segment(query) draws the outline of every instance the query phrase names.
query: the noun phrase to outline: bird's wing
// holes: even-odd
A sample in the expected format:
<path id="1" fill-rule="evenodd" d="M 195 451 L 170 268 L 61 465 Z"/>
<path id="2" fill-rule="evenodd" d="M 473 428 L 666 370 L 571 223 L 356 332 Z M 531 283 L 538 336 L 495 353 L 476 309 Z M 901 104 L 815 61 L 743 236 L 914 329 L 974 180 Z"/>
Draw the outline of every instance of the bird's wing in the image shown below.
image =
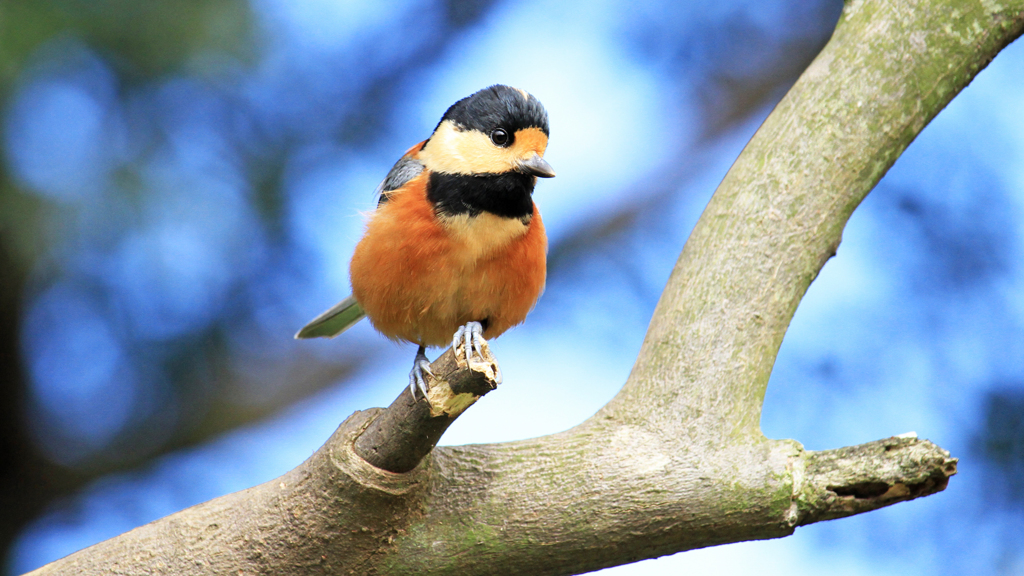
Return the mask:
<path id="1" fill-rule="evenodd" d="M 365 312 L 352 295 L 318 316 L 301 329 L 295 336 L 296 339 L 323 337 L 332 338 L 342 333 L 365 316 Z M 410 148 L 392 168 L 386 177 L 376 189 L 379 196 L 378 207 L 390 199 L 390 192 L 398 190 L 425 170 L 423 164 L 415 158 L 425 141 Z"/>
<path id="2" fill-rule="evenodd" d="M 423 165 L 415 156 L 425 143 L 421 142 L 412 148 L 395 164 L 382 182 L 378 185 L 376 192 L 378 199 L 378 207 L 389 200 L 392 192 L 401 188 L 425 169 Z"/>
<path id="3" fill-rule="evenodd" d="M 305 339 L 319 337 L 333 338 L 346 330 L 364 317 L 365 313 L 353 295 L 349 297 L 318 316 L 301 329 L 295 336 L 296 339 Z"/>

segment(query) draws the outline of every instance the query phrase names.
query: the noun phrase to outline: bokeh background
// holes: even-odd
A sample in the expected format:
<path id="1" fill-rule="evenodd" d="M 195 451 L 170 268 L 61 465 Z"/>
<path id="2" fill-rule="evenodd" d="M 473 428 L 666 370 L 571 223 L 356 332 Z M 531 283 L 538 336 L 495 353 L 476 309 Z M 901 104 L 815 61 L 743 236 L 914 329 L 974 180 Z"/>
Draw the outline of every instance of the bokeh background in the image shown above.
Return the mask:
<path id="1" fill-rule="evenodd" d="M 414 349 L 382 340 L 365 323 L 334 341 L 292 341 L 297 328 L 348 293 L 347 263 L 378 182 L 406 148 L 426 137 L 448 104 L 494 82 L 513 84 L 535 93 L 550 111 L 552 137 L 547 157 L 560 175 L 539 183 L 536 195 L 551 237 L 549 288 L 526 324 L 494 343 L 507 383 L 459 419 L 443 440 L 451 444 L 510 440 L 555 432 L 579 423 L 610 399 L 626 379 L 671 266 L 713 190 L 756 127 L 827 40 L 841 11 L 841 0 L 594 1 L 400 0 L 388 3 L 329 0 L 3 0 L 0 4 L 0 546 L 6 573 L 18 574 L 182 508 L 271 479 L 300 463 L 354 410 L 387 404 L 403 387 Z M 1024 574 L 1024 196 L 1024 44 L 1006 49 L 919 137 L 850 220 L 841 248 L 809 290 L 787 335 L 769 386 L 762 424 L 767 436 L 795 438 L 811 449 L 835 448 L 914 430 L 958 455 L 961 470 L 942 494 L 865 515 L 806 527 L 787 539 L 717 547 L 607 570 L 608 574 Z"/>

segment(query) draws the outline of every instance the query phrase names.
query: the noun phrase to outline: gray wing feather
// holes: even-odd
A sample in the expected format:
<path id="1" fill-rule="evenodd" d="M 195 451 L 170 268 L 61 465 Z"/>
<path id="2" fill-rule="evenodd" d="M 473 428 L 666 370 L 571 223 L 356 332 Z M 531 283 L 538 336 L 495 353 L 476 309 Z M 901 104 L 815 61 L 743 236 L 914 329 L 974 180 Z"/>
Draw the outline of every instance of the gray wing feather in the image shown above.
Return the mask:
<path id="1" fill-rule="evenodd" d="M 352 295 L 315 318 L 295 335 L 295 339 L 302 339 L 320 337 L 333 338 L 346 330 L 364 317 L 366 313 Z"/>
<path id="2" fill-rule="evenodd" d="M 396 163 L 386 177 L 377 188 L 377 193 L 379 194 L 378 207 L 390 199 L 389 192 L 396 190 L 400 188 L 420 174 L 424 169 L 423 164 L 414 158 L 405 156 Z"/>

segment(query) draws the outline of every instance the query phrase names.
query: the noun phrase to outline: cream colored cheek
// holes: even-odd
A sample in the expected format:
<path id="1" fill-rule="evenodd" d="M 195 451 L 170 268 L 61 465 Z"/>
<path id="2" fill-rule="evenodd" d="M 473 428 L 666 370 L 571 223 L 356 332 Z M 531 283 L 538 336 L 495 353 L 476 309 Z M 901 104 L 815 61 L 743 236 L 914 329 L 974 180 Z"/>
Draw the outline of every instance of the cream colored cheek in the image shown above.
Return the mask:
<path id="1" fill-rule="evenodd" d="M 478 138 L 465 138 L 458 147 L 460 155 L 467 160 L 469 165 L 473 167 L 475 172 L 499 172 L 509 167 L 514 166 L 517 156 L 513 150 L 496 147 L 490 141 L 488 137 Z"/>
<path id="2" fill-rule="evenodd" d="M 506 171 L 515 159 L 509 156 L 510 150 L 494 147 L 488 136 L 474 131 L 459 131 L 449 124 L 444 124 L 421 154 L 421 159 L 425 161 L 430 169 L 449 173 L 485 173 Z"/>
<path id="3" fill-rule="evenodd" d="M 532 128 L 517 131 L 514 144 L 508 148 L 497 147 L 490 140 L 489 135 L 474 131 L 458 131 L 450 123 L 445 123 L 435 134 L 427 146 L 420 154 L 420 159 L 432 170 L 441 172 L 466 174 L 477 173 L 501 173 L 517 167 L 520 161 L 528 159 L 535 153 L 543 155 L 546 148 L 547 138 L 540 129 Z"/>

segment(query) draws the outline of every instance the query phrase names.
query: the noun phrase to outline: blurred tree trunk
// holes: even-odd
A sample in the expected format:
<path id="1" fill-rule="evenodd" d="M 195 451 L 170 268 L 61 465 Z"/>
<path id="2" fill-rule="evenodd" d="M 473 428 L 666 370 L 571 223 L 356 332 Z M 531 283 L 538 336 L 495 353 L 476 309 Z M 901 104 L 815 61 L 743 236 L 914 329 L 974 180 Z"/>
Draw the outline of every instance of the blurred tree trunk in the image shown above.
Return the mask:
<path id="1" fill-rule="evenodd" d="M 119 573 L 130 574 L 328 573 L 333 574 L 572 574 L 716 544 L 789 535 L 800 525 L 862 512 L 943 490 L 957 463 L 944 450 L 913 437 L 896 437 L 855 447 L 812 453 L 793 441 L 765 439 L 759 429 L 761 402 L 782 338 L 804 292 L 839 245 L 844 222 L 917 134 L 1024 26 L 1024 0 L 980 3 L 973 0 L 848 1 L 832 39 L 754 136 L 719 187 L 686 244 L 659 303 L 634 369 L 622 391 L 594 417 L 567 432 L 519 442 L 436 449 L 417 469 L 397 475 L 370 466 L 352 451 L 352 443 L 379 412 L 358 412 L 308 461 L 279 479 L 174 514 L 41 568 L 37 574 Z"/>
<path id="2" fill-rule="evenodd" d="M 0 511 L 0 565 L 4 565 L 12 542 L 25 524 L 40 514 L 48 502 L 77 486 L 81 479 L 74 471 L 59 467 L 45 458 L 31 438 L 27 407 L 29 386 L 25 367 L 22 360 L 21 332 L 28 267 L 25 262 L 27 252 L 31 250 L 18 242 L 30 236 L 24 231 L 35 223 L 33 215 L 37 207 L 32 200 L 21 194 L 7 177 L 4 167 L 0 165 L 0 212 L 7 212 L 0 220 Z"/>
<path id="3" fill-rule="evenodd" d="M 0 309 L 0 380 L 2 384 L 0 402 L 0 509 L 4 510 L 3 520 L 0 524 L 0 543 L 11 542 L 18 527 L 40 512 L 38 505 L 28 509 L 18 504 L 25 501 L 36 502 L 40 500 L 30 495 L 26 498 L 25 491 L 35 492 L 46 487 L 39 473 L 43 463 L 27 435 L 27 428 L 24 424 L 24 395 L 27 390 L 24 367 L 21 361 L 20 338 L 21 303 L 25 278 L 23 268 L 16 260 L 10 231 L 6 231 L 0 222 Z"/>

